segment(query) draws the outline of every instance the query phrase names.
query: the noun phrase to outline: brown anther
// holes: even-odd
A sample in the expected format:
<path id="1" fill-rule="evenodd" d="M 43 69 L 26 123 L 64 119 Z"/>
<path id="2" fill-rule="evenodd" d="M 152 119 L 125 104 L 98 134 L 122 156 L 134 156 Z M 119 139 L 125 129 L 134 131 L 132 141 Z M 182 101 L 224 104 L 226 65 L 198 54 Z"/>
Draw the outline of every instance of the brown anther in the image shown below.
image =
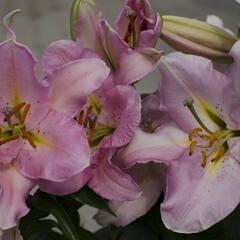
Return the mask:
<path id="1" fill-rule="evenodd" d="M 97 118 L 98 120 L 97 115 L 94 119 L 94 120 L 90 129 L 88 140 L 89 143 L 91 143 L 93 138 L 95 127 L 96 129 L 97 122 Z"/>
<path id="2" fill-rule="evenodd" d="M 203 150 L 201 151 L 202 159 L 201 165 L 204 169 L 206 167 L 207 161 L 207 156 L 206 151 Z"/>
<path id="3" fill-rule="evenodd" d="M 189 156 L 192 156 L 194 152 L 196 144 L 197 144 L 197 141 L 193 140 L 190 144 L 189 149 Z"/>
<path id="4" fill-rule="evenodd" d="M 27 139 L 27 140 L 31 146 L 35 149 L 37 146 L 34 142 L 30 134 L 23 128 L 22 127 L 21 131 L 23 135 L 24 138 Z"/>
<path id="5" fill-rule="evenodd" d="M 218 150 L 217 154 L 216 155 L 211 161 L 212 162 L 218 161 L 223 155 L 224 157 L 225 151 L 225 149 L 222 145 Z"/>
<path id="6" fill-rule="evenodd" d="M 83 125 L 86 129 L 89 120 L 89 116 L 92 111 L 93 111 L 93 107 L 90 105 L 87 109 L 87 111 L 84 118 Z"/>
<path id="7" fill-rule="evenodd" d="M 84 112 L 85 111 L 81 110 L 77 120 L 80 125 L 83 125 L 84 116 Z"/>
<path id="8" fill-rule="evenodd" d="M 2 145 L 8 142 L 13 141 L 19 138 L 19 136 L 15 135 L 14 136 L 10 136 L 5 138 L 2 140 L 0 140 L 0 145 Z"/>
<path id="9" fill-rule="evenodd" d="M 12 109 L 11 113 L 9 113 L 8 117 L 10 117 L 17 113 L 18 111 L 24 107 L 26 103 L 23 102 L 17 105 Z"/>
<path id="10" fill-rule="evenodd" d="M 210 138 L 208 147 L 212 147 L 212 146 L 217 140 L 217 134 L 215 133 L 211 135 L 211 138 Z"/>
<path id="11" fill-rule="evenodd" d="M 203 134 L 204 135 L 199 135 L 200 138 L 206 141 L 209 141 L 213 138 L 211 136 Z"/>
<path id="12" fill-rule="evenodd" d="M 194 128 L 188 135 L 189 141 L 192 141 L 194 136 L 199 133 L 203 131 L 202 130 L 201 128 Z"/>
<path id="13" fill-rule="evenodd" d="M 21 121 L 19 122 L 24 123 L 25 122 L 27 115 L 31 107 L 31 105 L 29 104 L 27 104 L 24 109 L 23 112 L 21 119 Z"/>

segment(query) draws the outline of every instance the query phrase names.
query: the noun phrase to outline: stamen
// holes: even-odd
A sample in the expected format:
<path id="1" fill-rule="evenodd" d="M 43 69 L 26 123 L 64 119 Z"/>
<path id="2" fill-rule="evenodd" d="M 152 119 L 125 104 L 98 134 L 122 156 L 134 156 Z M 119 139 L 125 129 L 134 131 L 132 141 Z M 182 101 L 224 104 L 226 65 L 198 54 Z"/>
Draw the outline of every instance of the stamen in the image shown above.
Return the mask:
<path id="1" fill-rule="evenodd" d="M 192 156 L 194 152 L 197 142 L 197 140 L 196 142 L 195 140 L 191 142 L 189 148 L 189 156 Z"/>
<path id="2" fill-rule="evenodd" d="M 84 122 L 83 124 L 86 129 L 89 120 L 89 116 L 92 111 L 93 111 L 93 107 L 90 105 L 87 109 L 87 111 L 85 115 Z"/>
<path id="3" fill-rule="evenodd" d="M 0 140 L 0 145 L 2 145 L 8 142 L 13 141 L 19 138 L 19 136 L 15 135 L 14 136 L 10 136 L 5 138 L 6 139 Z"/>
<path id="4" fill-rule="evenodd" d="M 212 131 L 209 130 L 201 120 L 196 111 L 193 105 L 194 102 L 193 98 L 189 97 L 191 98 L 186 98 L 188 99 L 184 100 L 183 104 L 184 102 L 184 106 L 188 107 L 188 108 L 192 114 L 195 119 L 199 124 L 207 133 L 212 134 Z"/>
<path id="5" fill-rule="evenodd" d="M 25 122 L 27 115 L 31 107 L 30 103 L 29 105 L 28 103 L 24 109 L 21 119 L 21 121 L 19 122 L 24 123 Z"/>
<path id="6" fill-rule="evenodd" d="M 12 110 L 8 115 L 8 117 L 10 117 L 14 115 L 16 113 L 22 108 L 26 105 L 25 104 L 24 102 L 22 103 L 21 103 L 15 106 Z"/>
<path id="7" fill-rule="evenodd" d="M 215 157 L 210 161 L 213 162 L 219 160 L 223 155 L 224 157 L 225 151 L 225 150 L 224 146 L 220 146 L 220 148 L 219 148 L 217 153 L 216 156 L 217 157 Z"/>
<path id="8" fill-rule="evenodd" d="M 81 125 L 83 125 L 84 113 L 83 109 L 82 111 L 81 109 L 78 119 L 78 123 Z"/>
<path id="9" fill-rule="evenodd" d="M 207 156 L 206 151 L 203 150 L 201 151 L 202 159 L 201 165 L 204 169 L 206 167 L 207 161 Z"/>
<path id="10" fill-rule="evenodd" d="M 35 150 L 37 146 L 32 139 L 31 135 L 23 128 L 22 127 L 21 131 L 23 135 L 28 141 L 31 146 L 32 146 Z"/>
<path id="11" fill-rule="evenodd" d="M 194 128 L 188 135 L 189 141 L 192 141 L 194 136 L 200 132 L 202 132 L 202 129 L 200 128 Z"/>

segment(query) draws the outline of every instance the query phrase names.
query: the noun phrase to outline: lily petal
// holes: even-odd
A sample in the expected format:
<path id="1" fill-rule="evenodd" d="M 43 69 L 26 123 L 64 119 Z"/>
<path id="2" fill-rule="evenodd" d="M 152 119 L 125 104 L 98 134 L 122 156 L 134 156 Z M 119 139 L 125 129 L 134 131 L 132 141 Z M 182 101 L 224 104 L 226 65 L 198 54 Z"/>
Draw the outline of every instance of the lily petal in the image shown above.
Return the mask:
<path id="1" fill-rule="evenodd" d="M 118 147 L 122 146 L 126 144 L 130 141 L 133 136 L 136 129 L 139 126 L 141 117 L 141 100 L 139 95 L 133 87 L 129 86 L 115 86 L 109 90 L 105 94 L 105 99 L 102 103 L 102 110 L 98 121 L 103 124 L 107 126 L 111 126 L 115 128 L 114 132 L 110 135 L 104 138 L 101 143 L 101 147 Z"/>
<path id="2" fill-rule="evenodd" d="M 90 154 L 85 132 L 85 130 L 76 123 L 78 122 L 71 121 L 67 121 L 66 117 L 60 113 L 56 113 L 54 110 L 50 110 L 48 114 L 42 122 L 38 124 L 35 128 L 31 130 L 30 137 L 36 146 L 34 148 L 27 139 L 24 141 L 24 145 L 16 160 L 16 168 L 24 175 L 34 179 L 41 178 L 47 180 L 58 181 L 62 182 L 79 173 L 89 165 L 90 158 Z"/>
<path id="3" fill-rule="evenodd" d="M 31 104 L 35 104 L 44 100 L 47 96 L 48 88 L 46 88 L 44 82 L 40 82 L 36 77 L 35 68 L 36 60 L 33 56 L 29 49 L 22 45 L 12 40 L 8 40 L 0 44 L 0 69 L 1 73 L 0 80 L 1 84 L 0 93 L 0 106 L 3 107 L 8 106 L 13 107 L 21 102 L 26 102 Z"/>
<path id="4" fill-rule="evenodd" d="M 152 164 L 139 165 L 135 166 L 128 171 L 134 179 L 139 185 L 143 191 L 141 195 L 135 200 L 129 201 L 110 201 L 109 206 L 117 216 L 117 218 L 105 212 L 100 210 L 94 217 L 98 223 L 104 226 L 108 225 L 113 224 L 117 226 L 125 226 L 138 218 L 142 216 L 155 204 L 159 197 L 162 191 L 164 180 L 163 182 L 164 174 L 163 169 L 159 164 Z"/>
<path id="5" fill-rule="evenodd" d="M 134 137 L 130 143 L 120 152 L 120 156 L 124 163 L 125 167 L 130 167 L 137 163 L 146 163 L 151 161 L 168 164 L 172 163 L 170 162 L 180 156 L 183 150 L 184 150 L 188 143 L 186 134 L 178 128 L 174 126 L 162 126 L 154 133 L 149 133 L 145 132 L 139 128 L 136 132 Z"/>
<path id="6" fill-rule="evenodd" d="M 42 68 L 46 73 L 50 75 L 51 74 L 56 70 L 66 64 L 72 61 L 80 59 L 94 58 L 98 58 L 98 55 L 93 52 L 92 50 L 85 48 L 82 47 L 80 43 L 69 40 L 61 40 L 53 43 L 49 45 L 44 54 L 42 62 Z"/>
<path id="7" fill-rule="evenodd" d="M 174 53 L 162 58 L 160 65 L 160 70 L 162 77 L 161 91 L 162 99 L 162 104 L 169 114 L 176 122 L 180 128 L 188 132 L 199 126 L 197 122 L 188 108 L 183 106 L 185 101 L 190 97 L 194 102 L 194 106 L 198 115 L 208 128 L 213 131 L 219 129 L 219 126 L 209 116 L 209 111 L 214 114 L 226 120 L 228 119 L 228 115 L 225 111 L 227 108 L 223 105 L 225 104 L 222 97 L 224 95 L 225 89 L 229 80 L 224 74 L 214 69 L 211 61 L 202 57 L 178 53 Z"/>
<path id="8" fill-rule="evenodd" d="M 0 228 L 5 230 L 14 227 L 17 223 L 20 218 L 27 214 L 29 210 L 26 205 L 25 202 L 28 196 L 34 185 L 30 180 L 19 173 L 14 166 L 6 166 L 0 168 L 0 212 L 1 217 L 0 220 Z"/>
<path id="9" fill-rule="evenodd" d="M 134 50 L 129 49 L 126 53 L 122 54 L 120 59 L 119 66 L 115 74 L 115 82 L 118 84 L 128 85 L 133 83 L 139 80 L 155 70 L 156 70 L 157 67 L 162 54 L 163 53 L 151 48 L 146 48 L 142 49 L 138 49 Z"/>
<path id="10" fill-rule="evenodd" d="M 52 105 L 54 108 L 72 116 L 76 116 L 86 102 L 87 96 L 100 87 L 103 82 L 107 79 L 110 69 L 106 67 L 105 63 L 99 59 L 80 59 L 67 64 L 50 76 L 49 82 L 51 82 L 50 91 L 50 98 Z"/>
<path id="11" fill-rule="evenodd" d="M 119 63 L 120 55 L 125 52 L 129 49 L 128 44 L 123 41 L 115 30 L 111 28 L 111 26 L 104 20 L 102 20 L 99 25 L 99 31 L 100 37 L 104 51 L 106 55 L 105 59 L 115 71 L 118 67 Z"/>
<path id="12" fill-rule="evenodd" d="M 98 162 L 94 171 L 91 179 L 88 184 L 95 192 L 107 199 L 112 200 L 117 200 L 121 201 L 128 200 L 132 200 L 138 198 L 141 193 L 140 189 L 131 177 L 127 174 L 121 171 L 117 166 L 113 165 L 110 161 L 112 154 L 110 150 L 106 149 L 100 151 L 95 157 Z"/>
<path id="13" fill-rule="evenodd" d="M 240 200 L 240 193 L 232 190 L 238 188 L 240 170 L 239 159 L 235 159 L 230 153 L 226 155 L 224 161 L 221 161 L 221 165 L 211 165 L 214 164 L 209 162 L 205 169 L 201 167 L 201 156 L 196 154 L 190 159 L 186 150 L 178 161 L 174 161 L 168 168 L 167 185 L 165 199 L 161 206 L 161 216 L 166 227 L 176 232 L 189 233 L 199 232 L 208 228 L 224 218 L 236 208 Z"/>
<path id="14" fill-rule="evenodd" d="M 22 145 L 21 146 L 21 141 L 20 139 L 16 139 L 18 140 L 11 141 L 2 145 L 0 145 L 0 164 L 1 164 L 5 165 L 10 163 L 12 160 L 16 158 L 19 152 Z"/>
<path id="15" fill-rule="evenodd" d="M 70 178 L 63 182 L 55 182 L 41 179 L 36 181 L 39 187 L 42 191 L 57 195 L 65 195 L 70 194 L 79 190 L 84 186 L 86 185 L 89 180 L 91 176 L 92 171 L 91 167 L 89 167 L 84 170 L 76 175 Z"/>

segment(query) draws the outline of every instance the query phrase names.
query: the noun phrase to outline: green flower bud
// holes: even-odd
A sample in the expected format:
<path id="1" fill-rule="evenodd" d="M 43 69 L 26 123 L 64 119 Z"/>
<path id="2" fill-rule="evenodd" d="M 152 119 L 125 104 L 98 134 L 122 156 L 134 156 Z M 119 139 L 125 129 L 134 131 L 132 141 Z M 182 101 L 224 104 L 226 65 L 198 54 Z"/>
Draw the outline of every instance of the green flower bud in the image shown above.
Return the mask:
<path id="1" fill-rule="evenodd" d="M 169 45 L 174 48 L 185 53 L 193 54 L 203 56 L 209 58 L 214 61 L 218 62 L 227 63 L 231 63 L 233 60 L 229 53 L 230 50 L 233 45 L 238 39 L 237 37 L 230 34 L 223 29 L 195 19 L 173 16 L 162 16 L 163 26 L 160 38 Z"/>

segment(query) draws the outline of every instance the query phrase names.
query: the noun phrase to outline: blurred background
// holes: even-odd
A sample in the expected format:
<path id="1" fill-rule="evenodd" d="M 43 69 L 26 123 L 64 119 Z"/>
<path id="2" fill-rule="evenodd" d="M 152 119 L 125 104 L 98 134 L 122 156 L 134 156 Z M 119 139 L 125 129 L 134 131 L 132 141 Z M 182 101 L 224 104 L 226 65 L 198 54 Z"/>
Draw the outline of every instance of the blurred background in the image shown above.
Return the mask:
<path id="1" fill-rule="evenodd" d="M 0 0 L 0 13 L 1 19 L 9 12 L 15 9 L 21 9 L 23 14 L 16 16 L 14 23 L 14 29 L 17 35 L 18 41 L 25 44 L 30 47 L 36 56 L 40 59 L 44 50 L 51 42 L 62 39 L 70 39 L 69 28 L 69 14 L 72 2 L 72 0 Z M 207 15 L 214 14 L 222 18 L 226 26 L 234 31 L 236 30 L 235 26 L 240 22 L 240 6 L 233 0 L 167 0 L 150 0 L 153 10 L 163 15 L 175 15 L 198 18 L 205 21 Z M 111 23 L 113 23 L 115 18 L 123 5 L 125 0 L 96 0 L 96 2 L 102 10 L 106 19 Z M 152 92 L 157 88 L 159 76 L 155 72 L 145 80 L 138 84 L 138 89 L 142 92 Z M 168 52 L 168 48 L 164 44 L 159 43 L 158 49 L 164 49 Z M 2 31 L 2 25 L 0 25 L 0 40 L 4 40 L 4 35 Z"/>
<path id="2" fill-rule="evenodd" d="M 51 42 L 62 39 L 70 39 L 69 28 L 69 14 L 72 2 L 72 0 L 0 0 L 0 15 L 1 19 L 9 12 L 15 9 L 21 9 L 23 14 L 16 16 L 14 23 L 14 29 L 17 35 L 18 41 L 30 47 L 36 56 L 37 56 L 40 60 L 44 50 Z M 223 19 L 226 27 L 236 32 L 236 26 L 240 21 L 240 6 L 233 0 L 154 0 L 150 0 L 153 10 L 163 15 L 175 15 L 198 18 L 205 21 L 208 14 L 214 14 Z M 124 3 L 124 0 L 96 0 L 97 3 L 102 10 L 107 20 L 112 23 L 120 10 Z M 159 75 L 155 72 L 141 82 L 138 87 L 141 92 L 154 92 L 158 85 Z M 82 224 L 92 230 L 99 228 L 91 219 L 91 218 L 95 211 L 89 208 L 83 208 Z M 0 39 L 2 42 L 5 38 L 3 32 L 2 25 L 0 25 Z M 159 43 L 158 49 L 164 49 L 168 50 L 164 44 Z"/>

